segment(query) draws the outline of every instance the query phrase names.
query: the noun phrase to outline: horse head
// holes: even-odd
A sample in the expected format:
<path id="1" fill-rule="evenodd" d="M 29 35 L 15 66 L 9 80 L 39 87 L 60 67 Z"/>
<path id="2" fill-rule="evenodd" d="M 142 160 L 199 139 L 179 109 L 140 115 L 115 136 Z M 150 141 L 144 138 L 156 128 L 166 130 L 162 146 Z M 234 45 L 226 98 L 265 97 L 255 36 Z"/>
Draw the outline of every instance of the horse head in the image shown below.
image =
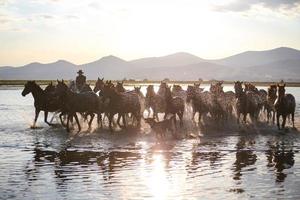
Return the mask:
<path id="1" fill-rule="evenodd" d="M 99 76 L 95 84 L 94 90 L 93 90 L 95 93 L 103 89 L 105 83 L 104 82 L 104 78 L 100 79 Z"/>
<path id="2" fill-rule="evenodd" d="M 47 85 L 44 91 L 48 93 L 55 92 L 56 88 L 53 84 L 51 80 L 51 83 Z"/>
<path id="3" fill-rule="evenodd" d="M 149 85 L 147 88 L 146 97 L 153 97 L 155 95 L 154 86 L 153 85 Z"/>
<path id="4" fill-rule="evenodd" d="M 123 82 L 117 82 L 117 84 L 116 88 L 118 92 L 125 92 L 126 90 L 123 85 Z"/>
<path id="5" fill-rule="evenodd" d="M 64 94 L 69 90 L 70 90 L 69 88 L 64 81 L 64 80 L 61 81 L 57 80 L 58 83 L 56 87 L 56 91 L 58 95 L 62 95 Z"/>
<path id="6" fill-rule="evenodd" d="M 268 89 L 268 98 L 271 99 L 275 100 L 277 97 L 277 85 L 273 84 L 274 85 L 270 85 Z"/>
<path id="7" fill-rule="evenodd" d="M 235 82 L 234 83 L 234 88 L 236 96 L 236 97 L 240 96 L 243 92 L 243 87 L 242 86 L 243 82 L 239 81 Z"/>
<path id="8" fill-rule="evenodd" d="M 24 86 L 24 88 L 21 94 L 23 95 L 21 96 L 25 96 L 30 93 L 34 91 L 37 87 L 38 85 L 34 82 L 36 81 L 27 81 L 27 82 Z"/>
<path id="9" fill-rule="evenodd" d="M 277 84 L 278 90 L 278 95 L 279 99 L 285 96 L 285 88 L 286 84 L 285 83 L 283 84 Z"/>
<path id="10" fill-rule="evenodd" d="M 197 86 L 193 86 L 189 85 L 187 88 L 187 97 L 186 101 L 189 103 L 195 94 L 195 90 L 196 88 L 195 87 Z"/>

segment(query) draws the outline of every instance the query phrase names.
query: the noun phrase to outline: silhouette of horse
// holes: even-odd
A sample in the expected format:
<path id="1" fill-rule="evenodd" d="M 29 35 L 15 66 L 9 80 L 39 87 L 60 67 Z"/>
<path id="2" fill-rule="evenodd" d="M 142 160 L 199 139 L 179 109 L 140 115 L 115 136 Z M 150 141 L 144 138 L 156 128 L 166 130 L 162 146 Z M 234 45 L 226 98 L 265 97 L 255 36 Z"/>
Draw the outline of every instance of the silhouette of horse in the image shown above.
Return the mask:
<path id="1" fill-rule="evenodd" d="M 234 102 L 235 100 L 235 94 L 231 91 L 224 92 L 223 89 L 223 85 L 222 87 L 223 82 L 219 82 L 215 84 L 211 84 L 210 91 L 214 100 L 213 109 L 216 119 L 219 120 L 223 119 L 224 120 L 228 120 L 229 117 L 232 116 Z"/>
<path id="2" fill-rule="evenodd" d="M 126 90 L 123 85 L 124 82 L 123 81 L 121 82 L 117 82 L 116 89 L 118 92 L 125 92 Z"/>
<path id="3" fill-rule="evenodd" d="M 271 117 L 272 114 L 272 121 L 274 125 L 275 121 L 275 112 L 276 114 L 275 106 L 274 104 L 277 98 L 277 86 L 275 85 L 270 85 L 268 89 L 267 98 L 267 102 L 265 108 L 267 112 L 267 120 L 268 124 Z"/>
<path id="4" fill-rule="evenodd" d="M 170 87 L 166 87 L 165 93 L 166 109 L 164 118 L 165 120 L 168 114 L 172 114 L 175 116 L 174 119 L 175 124 L 176 126 L 176 115 L 179 117 L 180 121 L 180 125 L 182 128 L 183 124 L 183 117 L 185 106 L 184 100 L 180 97 L 176 96 L 177 97 L 172 97 L 172 95 Z"/>
<path id="5" fill-rule="evenodd" d="M 266 91 L 262 89 L 258 90 L 255 85 L 254 85 L 251 83 L 245 83 L 245 92 L 251 92 L 259 96 L 257 97 L 256 97 L 258 101 L 258 106 L 260 111 L 263 111 L 266 106 L 267 102 L 267 93 Z"/>
<path id="6" fill-rule="evenodd" d="M 293 129 L 294 127 L 295 129 L 294 122 L 294 116 L 296 104 L 294 96 L 291 94 L 285 94 L 285 84 L 279 84 L 277 85 L 278 89 L 278 97 L 275 103 L 276 114 L 277 122 L 278 129 L 280 130 L 280 128 L 285 129 L 286 117 L 291 114 L 292 118 Z M 281 115 L 283 119 L 283 121 L 281 127 L 280 126 L 279 119 Z"/>
<path id="7" fill-rule="evenodd" d="M 116 88 L 112 85 L 106 84 L 103 89 L 103 93 L 104 99 L 108 99 L 107 114 L 108 112 L 109 126 L 110 130 L 113 131 L 112 126 L 112 121 L 115 114 L 118 114 L 118 118 L 117 122 L 120 127 L 122 127 L 120 124 L 120 119 L 122 116 L 123 120 L 123 124 L 126 128 L 125 114 L 131 113 L 134 118 L 137 119 L 137 123 L 138 127 L 140 127 L 141 117 L 141 106 L 140 104 L 138 95 L 136 93 L 128 92 L 118 92 Z"/>
<path id="8" fill-rule="evenodd" d="M 68 132 L 70 131 L 69 126 L 69 122 L 74 116 L 77 123 L 79 132 L 81 131 L 81 127 L 78 118 L 76 114 L 77 112 L 84 113 L 91 116 L 91 118 L 88 124 L 90 129 L 94 116 L 95 113 L 98 114 L 98 96 L 93 92 L 76 93 L 70 90 L 70 88 L 65 84 L 63 80 L 58 82 L 56 90 L 56 91 L 60 98 L 63 103 L 63 111 L 68 115 L 67 119 L 67 123 L 66 127 Z"/>
<path id="9" fill-rule="evenodd" d="M 199 87 L 194 85 L 195 86 L 188 86 L 187 91 L 187 103 L 192 103 L 193 111 L 192 120 L 194 120 L 194 117 L 197 112 L 199 113 L 198 123 L 201 123 L 201 120 L 202 116 L 208 114 L 208 113 L 210 110 L 212 99 L 211 95 L 210 93 L 206 91 L 204 92 L 200 92 Z"/>
<path id="10" fill-rule="evenodd" d="M 33 127 L 35 127 L 40 111 L 44 111 L 44 122 L 48 124 L 49 125 L 53 125 L 47 121 L 48 116 L 48 112 L 55 112 L 60 110 L 62 106 L 62 104 L 57 97 L 55 97 L 53 93 L 53 89 L 55 89 L 51 82 L 44 91 L 35 81 L 28 81 L 25 85 L 25 86 L 22 92 L 22 96 L 25 96 L 31 92 L 34 99 L 35 113 L 35 117 Z"/>
<path id="11" fill-rule="evenodd" d="M 260 109 L 259 105 L 260 99 L 259 101 L 259 97 L 255 92 L 251 91 L 243 91 L 242 82 L 238 81 L 236 81 L 234 86 L 237 99 L 236 105 L 237 117 L 237 123 L 239 123 L 240 116 L 242 113 L 244 123 L 246 123 L 246 119 L 248 114 L 250 115 L 252 121 L 257 121 Z"/>
<path id="12" fill-rule="evenodd" d="M 93 92 L 93 91 L 90 86 L 89 84 L 84 84 L 81 89 L 80 92 L 81 93 L 89 92 Z"/>
<path id="13" fill-rule="evenodd" d="M 153 111 L 153 118 L 156 118 L 156 120 L 159 120 L 158 115 L 158 113 L 165 113 L 166 107 L 165 94 L 163 93 L 162 95 L 162 91 L 161 89 L 161 94 L 157 94 L 155 93 L 153 85 L 149 85 L 147 88 L 146 97 L 146 107 L 151 107 Z"/>
<path id="14" fill-rule="evenodd" d="M 100 91 L 103 90 L 104 84 L 105 84 L 103 80 L 104 80 L 104 78 L 100 79 L 98 76 L 97 82 L 96 80 L 95 86 L 93 90 L 96 94 L 99 90 Z"/>
<path id="15" fill-rule="evenodd" d="M 181 100 L 182 98 L 185 103 L 186 101 L 187 95 L 185 89 L 184 91 L 180 85 L 173 85 L 172 92 L 172 96 L 174 97 L 176 96 L 181 98 Z"/>

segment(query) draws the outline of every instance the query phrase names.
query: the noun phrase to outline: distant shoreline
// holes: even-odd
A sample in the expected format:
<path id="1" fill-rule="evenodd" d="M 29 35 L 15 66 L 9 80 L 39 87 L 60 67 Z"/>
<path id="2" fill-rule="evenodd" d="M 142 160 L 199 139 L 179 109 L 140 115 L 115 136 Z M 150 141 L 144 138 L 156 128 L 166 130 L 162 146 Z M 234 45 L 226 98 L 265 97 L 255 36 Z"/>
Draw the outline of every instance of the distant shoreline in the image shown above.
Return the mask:
<path id="1" fill-rule="evenodd" d="M 145 85 L 154 84 L 158 84 L 162 81 L 155 81 L 147 80 L 149 81 L 139 80 L 135 80 L 137 81 L 131 80 L 124 80 L 124 85 L 132 86 L 135 85 Z M 29 80 L 0 80 L 0 86 L 22 86 Z M 165 82 L 172 84 L 178 84 L 187 85 L 197 83 L 200 81 L 174 81 L 170 80 Z M 250 82 L 257 86 L 268 86 L 272 84 L 277 84 L 277 82 L 270 82 L 252 81 L 248 81 Z M 34 80 L 40 85 L 47 85 L 52 82 L 54 83 L 58 82 L 55 80 Z M 286 82 L 286 86 L 289 87 L 300 87 L 300 82 Z M 217 82 L 216 81 L 209 81 L 202 81 L 201 84 L 209 84 L 215 82 Z M 96 81 L 97 80 L 87 80 L 88 84 L 94 85 Z M 234 81 L 224 81 L 224 84 L 234 84 Z M 111 82 L 115 83 L 123 80 L 115 80 Z"/>

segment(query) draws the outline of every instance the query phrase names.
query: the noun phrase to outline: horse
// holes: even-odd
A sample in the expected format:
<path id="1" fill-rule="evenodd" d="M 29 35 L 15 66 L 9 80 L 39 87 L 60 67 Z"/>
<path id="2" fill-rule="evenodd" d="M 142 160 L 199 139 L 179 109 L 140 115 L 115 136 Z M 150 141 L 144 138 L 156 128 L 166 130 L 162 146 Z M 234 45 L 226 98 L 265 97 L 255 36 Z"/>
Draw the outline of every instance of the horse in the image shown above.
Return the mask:
<path id="1" fill-rule="evenodd" d="M 123 85 L 124 82 L 123 81 L 121 82 L 117 82 L 116 89 L 118 92 L 126 92 L 126 90 Z"/>
<path id="2" fill-rule="evenodd" d="M 105 84 L 103 80 L 104 80 L 104 78 L 100 79 L 98 76 L 97 82 L 96 80 L 95 86 L 93 90 L 96 94 L 99 90 L 100 91 L 103 90 L 104 84 Z"/>
<path id="3" fill-rule="evenodd" d="M 215 84 L 211 84 L 210 89 L 214 102 L 212 110 L 213 110 L 213 114 L 214 114 L 217 120 L 223 119 L 224 120 L 228 120 L 229 116 L 233 115 L 232 114 L 233 109 L 233 105 L 235 97 L 234 93 L 231 91 L 224 92 L 223 89 L 223 85 L 222 87 L 223 82 L 219 82 Z"/>
<path id="4" fill-rule="evenodd" d="M 165 113 L 166 106 L 165 95 L 164 93 L 163 95 L 161 90 L 160 93 L 162 94 L 156 94 L 154 90 L 154 86 L 153 85 L 149 85 L 147 88 L 146 97 L 146 107 L 148 108 L 152 108 L 153 112 L 153 118 L 155 118 L 158 120 L 159 120 L 158 115 L 158 113 Z"/>
<path id="5" fill-rule="evenodd" d="M 256 92 L 250 91 L 243 91 L 242 83 L 244 82 L 236 81 L 234 87 L 237 100 L 236 102 L 237 120 L 238 125 L 239 123 L 240 115 L 243 114 L 243 120 L 245 124 L 248 113 L 250 115 L 251 119 L 257 121 L 260 109 L 259 104 L 259 98 L 257 94 L 254 93 Z"/>
<path id="6" fill-rule="evenodd" d="M 194 86 L 189 85 L 187 89 L 187 103 L 192 103 L 193 111 L 192 120 L 194 120 L 194 117 L 197 112 L 199 113 L 198 119 L 198 123 L 201 123 L 201 119 L 203 115 L 205 115 L 209 113 L 212 100 L 211 95 L 209 92 L 205 91 L 206 92 L 201 92 L 199 91 L 197 86 L 194 85 Z"/>
<path id="7" fill-rule="evenodd" d="M 116 88 L 112 85 L 108 84 L 104 86 L 103 91 L 103 95 L 105 100 L 107 99 L 109 103 L 108 102 L 107 110 L 109 122 L 109 125 L 110 131 L 113 131 L 112 126 L 112 121 L 115 114 L 118 114 L 118 118 L 117 122 L 120 127 L 122 127 L 120 124 L 120 120 L 121 116 L 123 119 L 123 123 L 124 127 L 126 127 L 125 114 L 131 113 L 134 118 L 137 119 L 137 123 L 138 127 L 140 127 L 141 117 L 141 106 L 140 104 L 138 95 L 134 93 L 126 92 L 118 92 Z"/>
<path id="8" fill-rule="evenodd" d="M 186 102 L 187 95 L 185 89 L 184 91 L 180 85 L 173 85 L 172 90 L 172 96 L 176 97 L 175 96 L 182 98 L 180 99 L 183 99 L 184 102 Z"/>
<path id="9" fill-rule="evenodd" d="M 283 84 L 279 84 L 277 85 L 278 89 L 278 97 L 275 103 L 276 116 L 277 120 L 277 125 L 279 130 L 281 129 L 279 128 L 285 129 L 286 117 L 291 114 L 292 118 L 293 129 L 294 127 L 295 129 L 294 123 L 294 119 L 295 109 L 296 105 L 295 98 L 292 94 L 285 94 L 285 88 L 286 84 L 285 83 Z M 283 121 L 281 127 L 280 127 L 279 119 L 281 115 L 283 119 Z"/>
<path id="10" fill-rule="evenodd" d="M 175 97 L 172 96 L 172 93 L 170 87 L 166 87 L 165 93 L 166 109 L 164 118 L 165 120 L 168 114 L 172 114 L 175 116 L 174 118 L 174 122 L 176 126 L 176 115 L 179 117 L 180 121 L 180 125 L 182 128 L 183 124 L 183 116 L 185 107 L 185 103 L 183 99 L 177 96 Z"/>
<path id="11" fill-rule="evenodd" d="M 74 116 L 78 127 L 78 132 L 82 131 L 81 130 L 81 127 L 76 112 L 84 113 L 91 116 L 91 118 L 89 122 L 88 123 L 89 129 L 91 126 L 91 124 L 93 120 L 95 112 L 97 115 L 98 113 L 98 96 L 93 92 L 76 93 L 70 90 L 70 88 L 65 84 L 63 80 L 58 82 L 56 89 L 56 92 L 59 96 L 61 100 L 63 103 L 63 111 L 68 115 L 67 119 L 67 123 L 66 127 L 68 132 L 70 131 L 69 126 L 69 122 Z"/>
<path id="12" fill-rule="evenodd" d="M 267 102 L 267 93 L 266 91 L 262 89 L 258 90 L 254 84 L 250 83 L 246 83 L 244 84 L 245 86 L 245 92 L 252 92 L 257 95 L 259 96 L 255 98 L 259 99 L 258 100 L 258 103 L 259 111 L 263 111 L 266 106 Z"/>
<path id="13" fill-rule="evenodd" d="M 270 85 L 268 89 L 267 96 L 267 100 L 265 108 L 267 112 L 267 120 L 268 124 L 271 117 L 272 114 L 272 119 L 273 125 L 275 122 L 275 114 L 276 112 L 274 104 L 277 98 L 277 85 L 273 84 L 274 85 Z"/>
<path id="14" fill-rule="evenodd" d="M 25 86 L 22 92 L 22 96 L 26 97 L 25 96 L 31 92 L 34 99 L 35 113 L 34 123 L 32 127 L 35 127 L 40 111 L 44 111 L 44 122 L 48 124 L 49 126 L 54 125 L 47 121 L 48 116 L 48 112 L 56 112 L 60 110 L 62 106 L 62 102 L 57 99 L 53 93 L 54 88 L 53 87 L 52 83 L 47 86 L 45 90 L 44 90 L 34 81 L 28 81 L 25 85 Z"/>

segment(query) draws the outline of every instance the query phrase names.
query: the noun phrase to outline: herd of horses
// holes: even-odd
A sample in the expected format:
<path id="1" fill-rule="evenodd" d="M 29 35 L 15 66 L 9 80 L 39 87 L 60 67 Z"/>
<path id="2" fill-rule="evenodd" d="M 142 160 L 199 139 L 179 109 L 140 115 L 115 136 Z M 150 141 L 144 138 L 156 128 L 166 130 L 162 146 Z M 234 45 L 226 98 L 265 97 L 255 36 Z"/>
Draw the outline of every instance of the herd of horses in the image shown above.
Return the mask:
<path id="1" fill-rule="evenodd" d="M 83 120 L 88 122 L 89 129 L 96 115 L 98 124 L 102 129 L 104 117 L 107 117 L 109 122 L 109 128 L 112 132 L 115 124 L 114 116 L 118 115 L 117 123 L 120 128 L 126 128 L 127 124 L 127 120 L 131 119 L 132 124 L 137 127 L 141 127 L 141 121 L 144 117 L 144 111 L 148 110 L 148 119 L 152 115 L 153 120 L 159 121 L 158 113 L 164 113 L 164 120 L 171 114 L 176 127 L 177 116 L 179 119 L 180 128 L 183 126 L 183 116 L 187 105 L 191 105 L 193 112 L 191 121 L 194 120 L 196 113 L 198 113 L 198 123 L 203 125 L 203 116 L 209 117 L 217 124 L 226 122 L 236 116 L 237 123 L 240 124 L 240 117 L 243 117 L 242 123 L 247 123 L 247 116 L 249 115 L 252 122 L 255 123 L 260 119 L 260 115 L 266 115 L 268 124 L 271 120 L 274 124 L 276 116 L 278 129 L 284 129 L 287 117 L 292 119 L 293 127 L 296 102 L 293 94 L 285 94 L 285 84 L 281 83 L 268 86 L 268 90 L 258 89 L 251 83 L 245 83 L 238 81 L 234 83 L 234 91 L 229 91 L 225 92 L 223 89 L 223 82 L 218 82 L 210 85 L 209 91 L 206 91 L 197 83 L 188 86 L 186 91 L 179 85 L 170 86 L 165 82 L 161 82 L 158 90 L 156 93 L 153 85 L 148 85 L 146 95 L 141 92 L 141 87 L 134 87 L 134 90 L 128 91 L 123 87 L 123 82 L 117 82 L 117 84 L 98 78 L 93 90 L 87 83 L 79 92 L 73 82 L 67 84 L 66 82 L 57 80 L 57 85 L 50 83 L 44 90 L 34 81 L 27 81 L 21 95 L 25 96 L 31 92 L 34 99 L 35 112 L 34 127 L 40 112 L 44 111 L 45 115 L 44 120 L 48 125 L 53 125 L 47 120 L 48 112 L 53 112 L 60 113 L 59 115 L 62 125 L 66 127 L 67 131 L 70 131 L 70 124 L 74 118 L 78 126 L 78 131 L 81 131 L 80 121 L 77 114 L 81 115 Z M 281 126 L 279 122 L 280 115 L 283 118 Z"/>

